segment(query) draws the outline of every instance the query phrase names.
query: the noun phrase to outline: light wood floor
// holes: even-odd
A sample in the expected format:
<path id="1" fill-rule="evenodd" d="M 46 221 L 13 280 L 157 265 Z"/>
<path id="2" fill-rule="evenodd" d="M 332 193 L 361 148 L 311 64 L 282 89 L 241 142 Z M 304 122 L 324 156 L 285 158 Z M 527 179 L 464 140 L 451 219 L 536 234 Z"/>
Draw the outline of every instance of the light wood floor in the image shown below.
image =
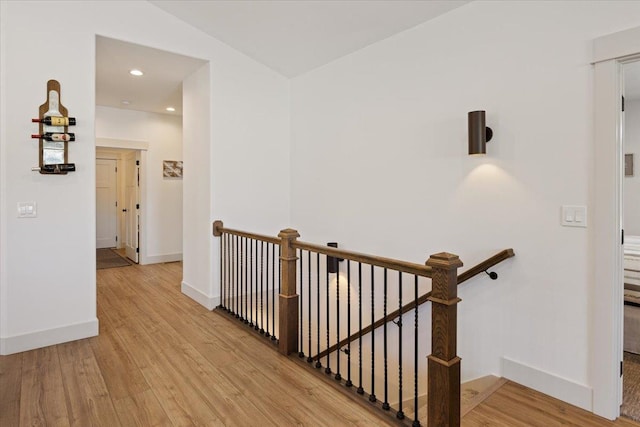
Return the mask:
<path id="1" fill-rule="evenodd" d="M 181 263 L 149 265 L 98 270 L 98 313 L 101 336 L 8 356 L 0 356 L 0 427 L 45 425 L 58 426 L 105 426 L 278 425 L 340 426 L 345 425 L 382 426 L 391 424 L 333 389 L 333 385 L 317 379 L 311 370 L 279 355 L 263 338 L 217 314 L 208 311 L 180 293 Z M 612 423 L 513 383 L 508 383 L 463 418 L 463 426 L 553 426 L 558 425 L 639 427 L 640 425 L 620 420 Z"/>

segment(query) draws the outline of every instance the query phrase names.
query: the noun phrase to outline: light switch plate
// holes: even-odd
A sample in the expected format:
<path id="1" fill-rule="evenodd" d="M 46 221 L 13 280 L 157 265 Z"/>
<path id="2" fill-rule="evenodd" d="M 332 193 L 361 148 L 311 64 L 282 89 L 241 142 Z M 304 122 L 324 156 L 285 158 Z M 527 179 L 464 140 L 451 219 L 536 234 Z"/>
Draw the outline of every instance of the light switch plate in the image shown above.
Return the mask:
<path id="1" fill-rule="evenodd" d="M 37 203 L 33 201 L 31 202 L 18 202 L 17 205 L 18 218 L 33 218 L 37 217 Z"/>
<path id="2" fill-rule="evenodd" d="M 563 205 L 561 215 L 561 223 L 563 226 L 574 227 L 587 227 L 587 206 Z"/>

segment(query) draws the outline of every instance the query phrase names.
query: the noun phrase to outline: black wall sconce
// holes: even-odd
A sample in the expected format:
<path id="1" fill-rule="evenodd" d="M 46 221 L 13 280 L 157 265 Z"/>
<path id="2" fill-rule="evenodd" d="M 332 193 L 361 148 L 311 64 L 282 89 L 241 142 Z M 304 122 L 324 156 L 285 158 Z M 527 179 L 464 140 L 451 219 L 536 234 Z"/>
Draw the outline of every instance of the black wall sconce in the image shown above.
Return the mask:
<path id="1" fill-rule="evenodd" d="M 486 154 L 486 143 L 492 139 L 493 133 L 492 129 L 486 126 L 485 113 L 484 109 L 477 111 L 468 112 L 468 136 L 469 140 L 468 145 L 468 155 Z"/>
<path id="2" fill-rule="evenodd" d="M 344 259 L 335 257 L 327 256 L 327 272 L 330 273 L 337 273 L 338 271 L 338 262 L 344 261 Z M 327 245 L 329 247 L 337 248 L 339 243 L 335 242 L 328 242 Z"/>

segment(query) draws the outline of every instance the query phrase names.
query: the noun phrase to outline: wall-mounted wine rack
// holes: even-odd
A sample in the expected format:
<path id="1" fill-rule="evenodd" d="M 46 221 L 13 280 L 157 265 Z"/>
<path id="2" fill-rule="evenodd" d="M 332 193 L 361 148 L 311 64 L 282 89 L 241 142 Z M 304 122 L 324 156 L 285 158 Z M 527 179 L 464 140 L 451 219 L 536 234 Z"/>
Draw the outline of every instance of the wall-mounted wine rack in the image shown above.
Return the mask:
<path id="1" fill-rule="evenodd" d="M 39 140 L 39 166 L 31 169 L 34 171 L 38 171 L 42 174 L 54 174 L 63 175 L 76 170 L 75 163 L 68 163 L 68 141 L 75 141 L 75 133 L 68 133 L 68 127 L 76 125 L 76 120 L 69 117 L 67 108 L 62 105 L 60 93 L 60 83 L 54 79 L 47 82 L 47 97 L 46 102 L 39 107 L 39 114 L 37 119 L 31 121 L 39 123 L 39 133 L 31 136 Z"/>

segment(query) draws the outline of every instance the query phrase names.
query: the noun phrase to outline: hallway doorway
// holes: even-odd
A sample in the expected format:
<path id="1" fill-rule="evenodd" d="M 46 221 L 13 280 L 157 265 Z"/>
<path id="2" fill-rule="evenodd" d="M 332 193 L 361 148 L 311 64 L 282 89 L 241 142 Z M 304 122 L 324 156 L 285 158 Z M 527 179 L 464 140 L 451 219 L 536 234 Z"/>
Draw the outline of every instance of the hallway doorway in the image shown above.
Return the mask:
<path id="1" fill-rule="evenodd" d="M 111 248 L 122 251 L 122 255 L 137 264 L 140 260 L 141 208 L 142 210 L 141 189 L 145 181 L 140 179 L 142 163 L 142 150 L 107 147 L 97 147 L 96 154 L 96 249 Z"/>
<path id="2" fill-rule="evenodd" d="M 624 315 L 623 320 L 623 396 L 621 410 L 621 415 L 640 422 L 640 176 L 637 163 L 640 159 L 640 60 L 622 64 L 623 94 L 624 98 L 621 155 L 623 159 L 622 176 L 622 205 L 624 237 L 623 258 Z"/>

